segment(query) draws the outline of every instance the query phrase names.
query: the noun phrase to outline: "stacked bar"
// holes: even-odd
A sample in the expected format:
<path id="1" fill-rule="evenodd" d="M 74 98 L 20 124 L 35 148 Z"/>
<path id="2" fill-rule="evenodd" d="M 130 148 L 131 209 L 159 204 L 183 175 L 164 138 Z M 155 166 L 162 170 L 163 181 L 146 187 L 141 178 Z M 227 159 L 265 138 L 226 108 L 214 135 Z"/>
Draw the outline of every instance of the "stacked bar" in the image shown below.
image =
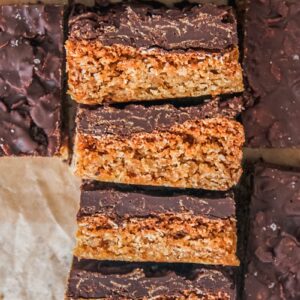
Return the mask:
<path id="1" fill-rule="evenodd" d="M 250 227 L 248 247 L 248 268 L 245 281 L 244 295 L 245 299 L 259 299 L 263 300 L 272 299 L 288 299 L 293 300 L 300 299 L 300 244 L 299 240 L 300 216 L 300 170 L 292 169 L 285 169 L 281 167 L 264 165 L 258 165 L 255 170 L 254 179 L 254 185 L 250 209 Z"/>
<path id="2" fill-rule="evenodd" d="M 235 205 L 232 195 L 223 195 L 219 193 L 204 193 L 198 192 L 198 197 L 181 190 L 167 190 L 159 191 L 139 187 L 117 186 L 94 182 L 92 183 L 87 182 L 82 187 L 80 209 L 77 216 L 78 227 L 77 238 L 77 245 L 74 252 L 76 257 L 88 259 L 140 261 L 173 262 L 185 262 L 207 264 L 239 265 L 236 255 L 236 230 Z"/>
<path id="3" fill-rule="evenodd" d="M 211 5 L 187 5 L 183 8 L 167 8 L 163 6 L 132 3 L 89 8 L 77 6 L 69 23 L 70 31 L 66 46 L 69 81 L 69 94 L 80 104 L 77 112 L 73 164 L 74 172 L 85 180 L 81 188 L 81 202 L 77 218 L 78 228 L 74 259 L 66 294 L 66 299 L 235 299 L 235 278 L 225 267 L 238 266 L 235 203 L 233 194 L 227 190 L 236 185 L 242 173 L 241 164 L 244 134 L 242 125 L 235 120 L 243 108 L 243 100 L 237 96 L 216 97 L 221 94 L 241 92 L 243 88 L 241 67 L 238 61 L 237 30 L 235 18 L 230 8 Z M 205 96 L 200 99 L 190 97 Z"/>
<path id="4" fill-rule="evenodd" d="M 63 152 L 62 145 L 61 125 L 62 79 L 61 73 L 63 46 L 63 6 L 37 4 L 39 5 L 0 5 L 0 128 L 0 156 L 21 156 L 25 155 L 46 156 L 58 155 Z"/>
<path id="5" fill-rule="evenodd" d="M 245 29 L 245 49 L 244 68 L 250 90 L 245 99 L 253 106 L 243 113 L 243 122 L 246 132 L 247 146 L 255 148 L 300 148 L 299 124 L 300 116 L 300 95 L 299 90 L 300 84 L 299 80 L 300 74 L 300 38 L 300 21 L 299 14 L 300 4 L 298 0 L 271 1 L 252 0 L 247 2 Z"/>
<path id="6" fill-rule="evenodd" d="M 179 108 L 171 104 L 146 106 L 138 105 L 127 105 L 122 107 L 106 106 L 93 108 L 85 107 L 79 108 L 77 118 L 77 132 L 75 142 L 73 166 L 76 174 L 86 179 L 130 184 L 192 188 L 201 188 L 209 190 L 226 190 L 238 183 L 241 173 L 242 146 L 244 142 L 243 126 L 232 118 L 242 109 L 239 99 L 232 99 L 221 104 L 217 99 L 207 103 Z"/>
<path id="7" fill-rule="evenodd" d="M 73 99 L 80 103 L 93 104 L 108 102 L 121 102 L 178 98 L 233 93 L 243 91 L 242 71 L 238 59 L 239 54 L 237 42 L 236 20 L 230 8 L 216 6 L 211 4 L 188 6 L 183 9 L 176 9 L 157 8 L 144 4 L 121 4 L 99 9 L 90 9 L 70 19 L 70 34 L 66 45 L 69 82 L 69 92 Z"/>

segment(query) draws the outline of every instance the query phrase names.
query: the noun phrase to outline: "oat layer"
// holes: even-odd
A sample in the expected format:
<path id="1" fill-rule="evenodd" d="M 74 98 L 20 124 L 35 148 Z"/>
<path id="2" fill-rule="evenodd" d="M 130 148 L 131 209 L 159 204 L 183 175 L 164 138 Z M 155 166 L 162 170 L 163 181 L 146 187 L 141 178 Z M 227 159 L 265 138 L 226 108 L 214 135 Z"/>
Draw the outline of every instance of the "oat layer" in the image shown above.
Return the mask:
<path id="1" fill-rule="evenodd" d="M 201 188 L 209 190 L 227 190 L 237 183 L 242 172 L 241 164 L 242 154 L 242 147 L 244 140 L 244 134 L 242 125 L 234 120 L 220 117 L 187 121 L 182 124 L 177 124 L 164 131 L 154 131 L 150 133 L 137 133 L 125 138 L 112 135 L 95 135 L 77 131 L 74 153 L 73 167 L 76 174 L 85 179 L 92 179 L 107 182 L 113 182 L 130 184 L 192 188 Z"/>
<path id="2" fill-rule="evenodd" d="M 68 40 L 66 44 L 69 93 L 76 102 L 87 104 L 94 104 L 108 102 L 122 102 L 165 99 L 234 93 L 243 91 L 242 71 L 238 60 L 239 52 L 237 47 L 215 51 L 193 50 L 184 52 L 174 51 L 167 51 L 156 48 L 145 50 L 139 49 L 129 46 L 116 44 L 109 46 L 103 45 L 100 41 Z"/>
<path id="3" fill-rule="evenodd" d="M 124 219 L 119 224 L 105 215 L 98 215 L 83 217 L 78 222 L 77 245 L 73 254 L 80 258 L 106 260 L 147 261 L 162 262 L 183 262 L 207 264 L 238 265 L 239 262 L 236 256 L 236 224 L 234 218 L 220 219 L 211 219 L 201 216 L 195 216 L 188 213 L 180 213 L 176 214 L 162 214 L 145 218 L 133 217 Z"/>

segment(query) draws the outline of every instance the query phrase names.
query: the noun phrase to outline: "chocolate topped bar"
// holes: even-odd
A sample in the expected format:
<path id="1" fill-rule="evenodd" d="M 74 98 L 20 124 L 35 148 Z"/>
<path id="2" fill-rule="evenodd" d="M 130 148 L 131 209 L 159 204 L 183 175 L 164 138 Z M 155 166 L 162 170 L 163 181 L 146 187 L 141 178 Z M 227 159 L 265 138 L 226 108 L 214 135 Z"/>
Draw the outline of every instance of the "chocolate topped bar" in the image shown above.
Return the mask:
<path id="1" fill-rule="evenodd" d="M 133 299 L 137 300 L 148 299 L 207 299 L 216 300 L 220 299 L 225 300 L 235 299 L 235 286 L 231 271 L 222 268 L 204 267 L 199 265 L 157 264 L 145 264 L 120 262 L 118 263 L 89 260 L 80 260 L 74 259 L 73 264 L 68 283 L 66 295 L 67 299 Z"/>
<path id="2" fill-rule="evenodd" d="M 85 182 L 82 187 L 80 207 L 77 218 L 95 214 L 105 214 L 116 221 L 125 217 L 147 217 L 154 216 L 161 214 L 189 213 L 193 215 L 202 215 L 208 218 L 216 219 L 219 218 L 226 218 L 235 216 L 235 204 L 232 195 L 225 195 L 221 193 L 206 192 L 204 193 L 198 192 L 190 193 L 184 190 L 163 190 L 157 191 L 157 190 L 140 187 L 137 189 L 133 187 L 107 184 L 93 181 L 94 182 Z"/>
<path id="3" fill-rule="evenodd" d="M 241 172 L 242 147 L 244 140 L 243 126 L 232 118 L 242 109 L 239 98 L 232 98 L 223 102 L 217 99 L 188 107 L 179 107 L 169 104 L 141 105 L 103 106 L 94 107 L 80 106 L 77 115 L 77 124 L 73 162 L 75 173 L 85 179 L 128 184 L 163 186 L 187 188 L 201 188 L 209 190 L 227 190 L 238 182 Z"/>
<path id="4" fill-rule="evenodd" d="M 138 2 L 113 4 L 106 7 L 82 8 L 76 9 L 69 23 L 70 28 L 69 37 L 66 43 L 69 93 L 75 101 L 84 104 L 96 104 L 120 102 L 152 101 L 156 100 L 226 94 L 243 91 L 242 71 L 238 60 L 239 56 L 235 15 L 229 7 L 210 4 L 187 5 L 183 8 L 168 8 L 158 4 L 154 5 Z"/>
<path id="5" fill-rule="evenodd" d="M 300 244 L 299 240 L 300 216 L 300 170 L 292 169 L 283 169 L 275 166 L 257 165 L 254 176 L 254 187 L 250 210 L 250 229 L 248 247 L 248 269 L 245 280 L 245 299 L 259 299 L 263 300 L 272 299 L 286 299 L 293 300 L 300 299 Z"/>
<path id="6" fill-rule="evenodd" d="M 94 134 L 98 136 L 117 135 L 124 137 L 128 137 L 143 132 L 150 133 L 156 131 L 168 131 L 170 127 L 185 123 L 183 122 L 215 117 L 227 117 L 234 118 L 243 110 L 242 98 L 236 97 L 223 102 L 218 98 L 213 99 L 198 105 L 185 106 L 177 107 L 171 104 L 145 105 L 141 105 L 131 104 L 122 106 L 105 106 L 100 109 L 85 106 L 80 109 L 77 118 L 78 131 L 88 134 Z"/>
<path id="7" fill-rule="evenodd" d="M 130 5 L 126 4 L 121 4 L 84 13 L 74 17 L 69 21 L 70 29 L 70 40 L 99 40 L 104 45 L 110 46 L 114 44 L 118 44 L 147 49 L 154 47 L 158 47 L 167 51 L 174 50 L 202 49 L 221 50 L 237 44 L 236 21 L 230 7 L 218 7 L 211 4 L 192 6 L 187 6 L 183 9 L 175 8 L 155 8 L 149 5 L 141 4 Z"/>
<path id="8" fill-rule="evenodd" d="M 0 6 L 0 156 L 21 155 L 28 155 L 51 156 L 59 152 L 61 144 L 61 88 L 62 83 L 61 76 L 63 45 L 63 31 L 62 27 L 63 17 L 63 7 L 54 5 L 6 5 Z"/>
<path id="9" fill-rule="evenodd" d="M 250 94 L 246 95 L 247 100 L 254 105 L 243 114 L 243 122 L 245 126 L 248 147 L 266 147 L 279 148 L 300 147 L 300 133 L 299 129 L 300 111 L 300 38 L 300 20 L 299 16 L 300 4 L 299 0 L 270 0 L 264 1 L 256 0 L 252 0 L 247 3 L 245 30 L 245 48 L 244 69 L 250 89 Z"/>
<path id="10" fill-rule="evenodd" d="M 208 264 L 218 264 L 234 266 L 239 264 L 236 254 L 236 232 L 235 203 L 232 194 L 192 191 L 169 189 L 157 190 L 152 188 L 94 182 L 85 182 L 81 189 L 81 196 L 80 207 L 77 217 L 78 228 L 77 235 L 77 242 L 74 252 L 75 256 L 88 259 L 166 262 L 184 262 Z"/>

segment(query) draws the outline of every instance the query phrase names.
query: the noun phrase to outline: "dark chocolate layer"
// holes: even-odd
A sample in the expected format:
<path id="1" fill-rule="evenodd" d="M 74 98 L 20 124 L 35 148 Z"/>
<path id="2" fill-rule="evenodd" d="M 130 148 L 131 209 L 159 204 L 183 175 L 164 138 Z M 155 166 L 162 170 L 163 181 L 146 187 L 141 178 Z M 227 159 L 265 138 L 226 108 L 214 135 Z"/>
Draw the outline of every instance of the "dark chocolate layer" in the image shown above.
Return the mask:
<path id="1" fill-rule="evenodd" d="M 184 123 L 184 121 L 201 119 L 220 116 L 233 117 L 237 115 L 242 109 L 241 98 L 234 98 L 221 103 L 216 99 L 202 104 L 176 108 L 174 105 L 168 104 L 145 106 L 140 104 L 136 105 L 132 104 L 121 107 L 110 106 L 94 107 L 80 107 L 77 117 L 77 130 L 82 133 L 100 136 L 113 135 L 117 135 L 125 137 L 142 132 L 149 133 L 155 131 L 168 131 L 172 126 Z"/>
<path id="2" fill-rule="evenodd" d="M 93 182 L 88 182 L 82 185 L 81 194 L 81 198 L 80 209 L 78 213 L 78 218 L 88 215 L 100 214 L 104 214 L 116 220 L 124 220 L 124 217 L 140 217 L 155 216 L 158 214 L 183 213 L 190 213 L 193 215 L 199 215 L 210 218 L 227 218 L 235 216 L 235 206 L 234 201 L 231 195 L 224 195 L 208 192 L 198 196 L 194 195 L 190 195 L 185 192 L 174 190 L 162 191 L 142 189 L 137 189 L 130 187 L 124 187 L 122 188 L 117 185 Z"/>
<path id="3" fill-rule="evenodd" d="M 245 126 L 247 142 L 249 147 L 272 147 L 277 148 L 300 147 L 300 129 L 299 125 L 300 115 L 300 0 L 250 0 L 247 6 L 245 30 L 245 49 L 244 68 L 251 91 L 250 95 L 246 96 L 247 100 L 254 105 L 243 114 L 243 122 Z"/>
<path id="4" fill-rule="evenodd" d="M 188 6 L 182 9 L 161 7 L 155 8 L 147 4 L 136 3 L 132 4 L 124 4 L 112 5 L 107 8 L 95 9 L 82 13 L 70 19 L 70 34 L 69 38 L 73 40 L 97 40 L 106 45 L 120 44 L 134 47 L 147 49 L 155 47 L 167 50 L 207 49 L 212 50 L 221 50 L 237 44 L 237 38 L 236 21 L 234 15 L 229 7 L 218 7 L 212 4 Z"/>
<path id="5" fill-rule="evenodd" d="M 256 299 L 267 300 L 271 299 L 292 300 L 300 299 L 300 170 L 285 170 L 275 167 L 260 165 L 256 167 L 254 178 L 254 187 L 250 210 L 250 230 L 248 246 L 248 272 L 245 279 L 245 299 Z"/>
<path id="6" fill-rule="evenodd" d="M 182 296 L 185 291 L 191 291 L 200 296 L 207 294 L 216 294 L 221 291 L 228 294 L 230 299 L 234 299 L 235 292 L 234 283 L 229 270 L 205 267 L 199 265 L 185 264 L 163 264 L 112 262 L 104 262 L 93 260 L 84 260 L 78 261 L 75 257 L 73 264 L 68 283 L 67 296 L 74 299 L 83 298 L 128 299 L 141 299 L 144 297 L 156 297 L 161 296 L 170 297 L 175 297 Z"/>
<path id="7" fill-rule="evenodd" d="M 0 9 L 0 155 L 52 155 L 59 151 L 61 140 L 60 132 L 61 122 L 61 75 L 63 44 L 63 32 L 62 28 L 63 16 L 63 7 L 52 5 L 2 5 Z"/>

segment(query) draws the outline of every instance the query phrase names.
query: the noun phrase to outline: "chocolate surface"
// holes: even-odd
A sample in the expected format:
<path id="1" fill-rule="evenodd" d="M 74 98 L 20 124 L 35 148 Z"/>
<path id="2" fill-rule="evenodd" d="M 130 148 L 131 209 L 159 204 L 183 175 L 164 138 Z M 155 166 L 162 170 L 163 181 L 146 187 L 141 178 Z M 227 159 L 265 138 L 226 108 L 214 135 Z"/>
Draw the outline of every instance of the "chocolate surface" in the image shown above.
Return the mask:
<path id="1" fill-rule="evenodd" d="M 98 136 L 117 135 L 125 137 L 142 132 L 150 133 L 154 131 L 168 131 L 172 126 L 184 123 L 185 121 L 202 119 L 211 117 L 224 116 L 232 118 L 238 114 L 242 109 L 240 98 L 233 98 L 222 103 L 217 99 L 201 104 L 178 108 L 171 104 L 154 105 L 148 106 L 131 104 L 120 107 L 111 106 L 93 107 L 80 106 L 77 117 L 77 130 L 85 134 L 89 134 Z"/>
<path id="2" fill-rule="evenodd" d="M 62 64 L 63 38 L 62 24 L 63 18 L 63 7 L 52 5 L 2 5 L 0 9 L 0 155 L 35 155 L 50 156 L 59 151 L 61 140 L 60 134 L 61 120 L 61 68 Z"/>
<path id="3" fill-rule="evenodd" d="M 73 264 L 68 283 L 67 296 L 74 299 L 83 298 L 89 298 L 122 299 L 143 299 L 143 297 L 154 297 L 161 296 L 170 297 L 183 296 L 184 291 L 191 291 L 200 296 L 211 293 L 216 294 L 221 291 L 229 295 L 230 299 L 234 299 L 235 292 L 234 283 L 229 270 L 205 267 L 199 265 L 185 264 L 164 264 L 109 262 L 104 262 L 93 260 L 83 260 L 79 261 L 74 257 Z"/>
<path id="4" fill-rule="evenodd" d="M 161 7 L 155 8 L 147 4 L 136 3 L 132 4 L 122 4 L 112 5 L 106 8 L 90 9 L 86 9 L 71 18 L 69 23 L 71 40 L 97 40 L 106 45 L 120 44 L 145 49 L 156 47 L 167 50 L 207 49 L 212 50 L 221 50 L 237 44 L 237 38 L 236 21 L 234 15 L 229 7 L 218 7 L 212 4 L 188 6 L 182 9 Z"/>
<path id="5" fill-rule="evenodd" d="M 93 182 L 87 182 L 82 185 L 81 192 L 81 196 L 80 209 L 78 213 L 78 218 L 87 215 L 104 214 L 116 220 L 128 217 L 140 217 L 155 216 L 159 214 L 178 213 L 190 213 L 194 215 L 202 215 L 211 218 L 227 218 L 235 216 L 235 204 L 232 195 L 223 195 L 220 193 L 212 193 L 208 192 L 202 193 L 198 192 L 199 196 L 188 194 L 185 192 L 177 190 L 162 190 L 162 191 L 142 189 L 137 189 L 130 187 L 120 187 L 117 185 Z"/>
<path id="6" fill-rule="evenodd" d="M 245 31 L 245 48 L 244 69 L 250 88 L 250 94 L 246 96 L 247 100 L 254 105 L 243 114 L 243 122 L 245 126 L 247 143 L 251 147 L 270 147 L 277 148 L 300 147 L 300 131 L 299 127 L 300 113 L 300 2 L 296 0 L 250 0 L 247 5 Z"/>
<path id="7" fill-rule="evenodd" d="M 300 170 L 285 170 L 270 166 L 257 165 L 254 176 L 254 189 L 250 207 L 250 230 L 248 246 L 248 270 L 245 280 L 245 299 L 258 299 L 265 300 L 274 299 L 283 300 L 287 299 L 292 300 L 300 299 Z"/>

